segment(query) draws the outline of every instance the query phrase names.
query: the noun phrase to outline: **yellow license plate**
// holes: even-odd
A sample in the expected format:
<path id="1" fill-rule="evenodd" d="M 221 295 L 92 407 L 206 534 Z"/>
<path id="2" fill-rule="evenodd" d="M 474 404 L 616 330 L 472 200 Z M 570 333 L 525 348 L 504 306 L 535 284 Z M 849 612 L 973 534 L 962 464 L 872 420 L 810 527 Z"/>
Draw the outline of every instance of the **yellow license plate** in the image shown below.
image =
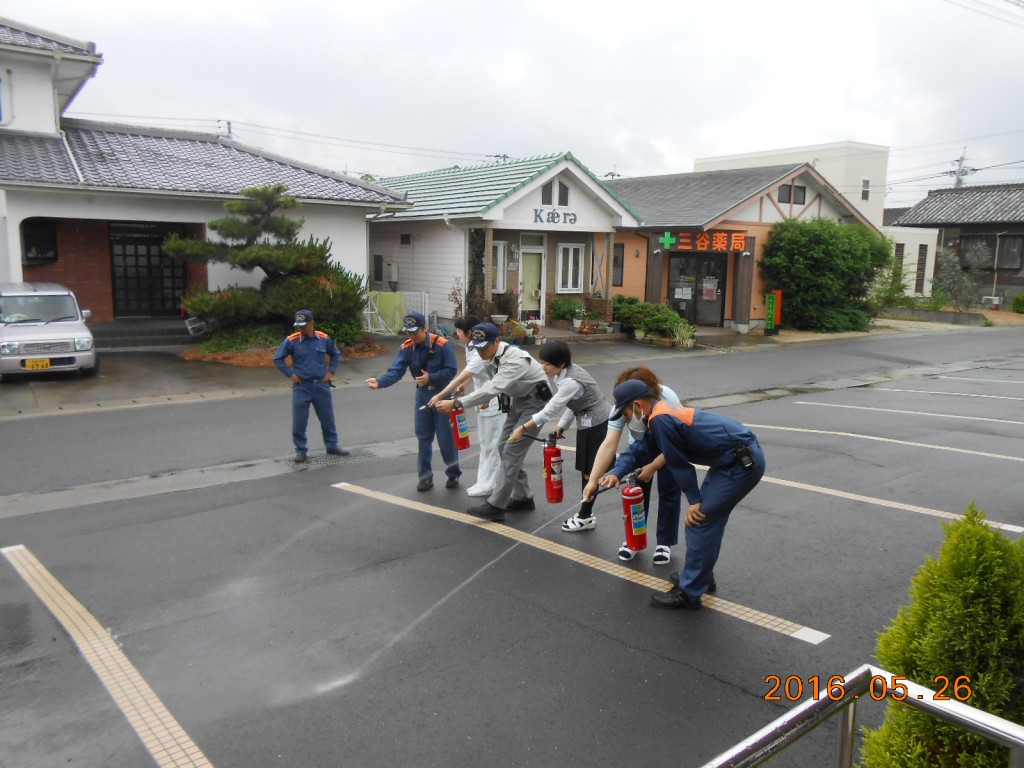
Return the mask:
<path id="1" fill-rule="evenodd" d="M 33 360 L 25 360 L 25 366 L 26 370 L 44 370 L 50 367 L 50 359 L 35 359 Z"/>

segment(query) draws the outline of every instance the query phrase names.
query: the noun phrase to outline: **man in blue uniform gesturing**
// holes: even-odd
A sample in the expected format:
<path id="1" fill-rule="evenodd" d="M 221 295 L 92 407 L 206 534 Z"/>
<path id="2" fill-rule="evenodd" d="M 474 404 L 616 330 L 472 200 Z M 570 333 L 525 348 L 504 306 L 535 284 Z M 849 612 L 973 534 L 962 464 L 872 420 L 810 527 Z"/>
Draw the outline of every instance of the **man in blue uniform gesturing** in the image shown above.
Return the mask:
<path id="1" fill-rule="evenodd" d="M 756 436 L 748 427 L 722 414 L 667 403 L 652 392 L 645 381 L 630 379 L 613 390 L 615 406 L 611 419 L 624 415 L 629 421 L 646 426 L 644 439 L 634 443 L 617 460 L 610 472 L 598 481 L 598 485 L 619 486 L 620 478 L 660 453 L 665 457 L 665 464 L 688 501 L 686 512 L 686 550 L 684 568 L 671 578 L 673 585 L 669 592 L 652 594 L 651 603 L 658 608 L 700 609 L 702 596 L 711 589 L 725 528 L 733 509 L 760 481 L 765 471 L 765 457 Z M 697 481 L 696 462 L 709 466 L 703 482 Z"/>
<path id="2" fill-rule="evenodd" d="M 293 461 L 300 463 L 307 461 L 307 446 L 306 432 L 311 403 L 319 419 L 327 454 L 342 456 L 348 455 L 348 451 L 339 447 L 339 439 L 336 427 L 330 383 L 341 359 L 341 351 L 333 340 L 325 333 L 315 330 L 313 313 L 309 310 L 300 310 L 295 314 L 294 327 L 300 329 L 286 338 L 279 347 L 273 358 L 278 369 L 293 381 L 292 402 L 292 432 L 296 452 Z M 285 361 L 291 357 L 291 367 Z"/>
<path id="3" fill-rule="evenodd" d="M 461 471 L 458 454 L 448 416 L 426 406 L 434 395 L 447 387 L 458 371 L 453 348 L 443 337 L 427 332 L 425 318 L 420 312 L 410 312 L 404 318 L 403 329 L 408 336 L 387 372 L 379 377 L 367 379 L 365 383 L 373 390 L 389 387 L 403 378 L 407 370 L 411 372 L 416 384 L 414 419 L 416 436 L 418 440 L 418 491 L 429 491 L 433 486 L 432 451 L 435 435 L 445 464 L 447 478 L 446 489 L 458 488 Z"/>

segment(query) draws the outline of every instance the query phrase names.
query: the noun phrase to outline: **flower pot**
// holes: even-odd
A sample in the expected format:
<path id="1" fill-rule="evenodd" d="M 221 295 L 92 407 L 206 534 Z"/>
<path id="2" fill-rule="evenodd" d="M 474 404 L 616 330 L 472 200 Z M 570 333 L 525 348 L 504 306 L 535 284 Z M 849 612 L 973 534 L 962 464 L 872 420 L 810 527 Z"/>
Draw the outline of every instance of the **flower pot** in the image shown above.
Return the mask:
<path id="1" fill-rule="evenodd" d="M 493 324 L 498 325 L 505 323 L 508 319 L 508 314 L 492 314 L 491 317 Z"/>
<path id="2" fill-rule="evenodd" d="M 577 319 L 573 319 L 573 327 L 578 329 L 581 326 L 582 322 L 582 318 L 575 318 Z"/>

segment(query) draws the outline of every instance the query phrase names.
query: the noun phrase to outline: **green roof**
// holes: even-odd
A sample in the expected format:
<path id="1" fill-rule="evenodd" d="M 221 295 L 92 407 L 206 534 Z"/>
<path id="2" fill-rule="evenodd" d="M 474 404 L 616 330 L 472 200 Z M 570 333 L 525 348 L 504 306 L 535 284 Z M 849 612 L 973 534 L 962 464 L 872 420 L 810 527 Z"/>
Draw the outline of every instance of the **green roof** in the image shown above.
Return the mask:
<path id="1" fill-rule="evenodd" d="M 479 217 L 562 162 L 567 161 L 578 167 L 631 215 L 640 220 L 627 204 L 569 152 L 519 158 L 466 167 L 457 166 L 423 173 L 384 178 L 378 182 L 387 188 L 407 193 L 407 201 L 413 203 L 413 209 L 394 212 L 394 219 L 462 218 Z"/>

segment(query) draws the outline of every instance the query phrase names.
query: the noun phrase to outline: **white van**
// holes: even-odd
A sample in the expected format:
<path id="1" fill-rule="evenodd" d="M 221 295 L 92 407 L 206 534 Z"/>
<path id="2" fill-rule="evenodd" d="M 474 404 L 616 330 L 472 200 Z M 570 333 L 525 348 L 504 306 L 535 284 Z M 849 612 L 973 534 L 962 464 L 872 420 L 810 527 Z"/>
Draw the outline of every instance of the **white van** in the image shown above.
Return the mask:
<path id="1" fill-rule="evenodd" d="M 86 327 L 85 320 L 91 314 L 89 310 L 80 310 L 74 294 L 65 286 L 55 283 L 0 283 L 0 378 L 4 379 L 14 376 L 43 371 L 78 370 L 85 376 L 95 376 L 100 369 L 91 331 Z"/>

